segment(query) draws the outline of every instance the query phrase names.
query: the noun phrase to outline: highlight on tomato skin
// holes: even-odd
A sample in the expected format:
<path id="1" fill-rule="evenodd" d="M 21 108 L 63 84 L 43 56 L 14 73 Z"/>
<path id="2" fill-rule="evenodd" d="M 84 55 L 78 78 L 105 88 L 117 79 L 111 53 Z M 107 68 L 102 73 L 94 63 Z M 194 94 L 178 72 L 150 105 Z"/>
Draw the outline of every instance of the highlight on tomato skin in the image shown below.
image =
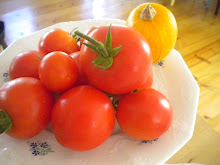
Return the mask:
<path id="1" fill-rule="evenodd" d="M 72 150 L 77 151 L 88 151 L 96 148 L 105 142 L 110 136 L 114 128 L 115 124 L 115 114 L 114 109 L 110 100 L 107 95 L 103 92 L 91 86 L 86 85 L 75 87 L 62 94 L 55 104 L 52 111 L 52 125 L 55 136 L 58 142 L 63 146 Z"/>
<path id="2" fill-rule="evenodd" d="M 173 117 L 173 113 L 172 106 L 168 99 L 160 92 L 151 88 L 147 88 L 149 89 L 141 90 L 135 93 L 130 93 L 122 96 L 119 102 L 116 113 L 116 117 L 120 127 L 124 133 L 133 138 L 141 140 L 152 140 L 157 138 L 163 135 L 170 127 L 172 123 Z"/>

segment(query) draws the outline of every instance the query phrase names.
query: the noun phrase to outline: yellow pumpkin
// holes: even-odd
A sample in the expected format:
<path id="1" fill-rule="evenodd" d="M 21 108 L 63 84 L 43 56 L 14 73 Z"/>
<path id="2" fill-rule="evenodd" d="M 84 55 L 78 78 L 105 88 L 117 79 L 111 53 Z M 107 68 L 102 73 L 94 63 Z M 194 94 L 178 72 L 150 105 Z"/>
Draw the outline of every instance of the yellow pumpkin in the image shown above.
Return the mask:
<path id="1" fill-rule="evenodd" d="M 145 3 L 138 6 L 134 9 L 132 11 L 129 15 L 127 20 L 126 23 L 127 26 L 132 27 L 141 33 L 145 38 L 149 44 L 152 53 L 153 59 L 153 63 L 159 62 L 160 61 L 166 57 L 171 51 L 174 47 L 176 42 L 177 36 L 177 24 L 174 16 L 171 11 L 164 6 L 160 4 L 156 3 Z"/>

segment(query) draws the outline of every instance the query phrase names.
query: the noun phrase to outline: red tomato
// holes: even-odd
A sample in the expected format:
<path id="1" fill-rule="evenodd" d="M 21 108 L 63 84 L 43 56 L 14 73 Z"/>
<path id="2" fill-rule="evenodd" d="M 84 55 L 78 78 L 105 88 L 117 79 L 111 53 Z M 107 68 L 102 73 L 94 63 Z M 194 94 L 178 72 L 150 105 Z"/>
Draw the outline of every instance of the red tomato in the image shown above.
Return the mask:
<path id="1" fill-rule="evenodd" d="M 78 77 L 78 69 L 76 64 L 74 60 L 67 54 L 63 52 L 59 51 L 55 51 L 48 54 L 42 60 L 39 67 L 39 76 L 42 83 L 51 91 L 60 93 L 65 91 L 72 87 L 75 83 Z"/>
<path id="2" fill-rule="evenodd" d="M 41 38 L 39 42 L 38 48 L 42 58 L 47 54 L 54 51 L 61 51 L 66 53 L 69 54 L 79 50 L 79 48 L 77 44 L 77 41 L 67 32 L 61 29 L 55 28 L 56 29 L 52 29 L 45 33 Z"/>
<path id="3" fill-rule="evenodd" d="M 0 109 L 5 111 L 10 117 L 12 124 L 12 128 L 7 134 L 15 138 L 24 139 L 33 137 L 39 133 L 46 128 L 50 121 L 51 115 L 51 111 L 54 104 L 54 98 L 53 94 L 46 89 L 41 83 L 39 79 L 28 77 L 21 77 L 23 78 L 18 78 L 10 81 L 2 85 L 0 89 Z"/>
<path id="4" fill-rule="evenodd" d="M 9 75 L 10 79 L 13 79 L 21 77 L 33 77 L 39 79 L 38 70 L 40 62 L 38 55 L 39 52 L 35 50 L 30 50 L 28 51 L 27 51 L 20 53 L 14 57 L 10 65 L 9 70 Z"/>
<path id="5" fill-rule="evenodd" d="M 143 85 L 140 86 L 142 87 L 137 88 L 142 90 L 145 89 L 150 88 L 152 86 L 153 82 L 153 73 L 152 69 L 151 69 L 147 79 Z"/>
<path id="6" fill-rule="evenodd" d="M 171 125 L 173 117 L 173 113 L 171 105 L 169 101 L 163 94 L 156 90 L 151 88 L 147 88 L 149 89 L 141 90 L 136 93 L 132 93 L 122 96 L 119 102 L 118 109 L 117 107 L 116 117 L 120 127 L 126 134 L 136 139 L 145 140 L 151 140 L 155 139 L 159 137 L 166 132 Z"/>
<path id="7" fill-rule="evenodd" d="M 80 51 L 76 51 L 78 52 L 75 52 L 69 55 L 74 59 L 75 63 L 76 62 L 79 73 L 79 75 L 77 81 L 75 85 L 78 85 L 76 86 L 81 85 L 88 85 L 89 83 L 89 82 L 84 72 L 83 71 L 79 61 L 80 55 Z"/>
<path id="8" fill-rule="evenodd" d="M 80 53 L 80 62 L 85 73 L 87 77 L 91 84 L 100 89 L 106 92 L 114 94 L 121 94 L 130 92 L 136 89 L 142 85 L 146 80 L 150 70 L 152 66 L 152 58 L 148 44 L 142 35 L 138 32 L 132 28 L 124 26 L 120 26 L 112 25 L 111 28 L 112 44 L 112 48 L 114 48 L 122 46 L 122 47 L 118 54 L 113 57 L 113 63 L 110 68 L 106 69 L 100 68 L 91 63 L 99 56 L 95 52 L 83 44 Z M 104 44 L 109 26 L 101 26 L 91 32 L 89 36 Z M 89 43 L 86 40 L 85 43 Z"/>
<path id="9" fill-rule="evenodd" d="M 75 87 L 69 90 L 65 93 L 59 98 L 54 106 L 52 113 L 52 125 L 55 136 L 58 142 L 62 145 L 72 150 L 85 151 L 93 149 L 101 145 L 111 134 L 114 128 L 115 120 L 115 116 L 114 109 L 110 100 L 105 93 L 91 86 L 81 86 Z"/>

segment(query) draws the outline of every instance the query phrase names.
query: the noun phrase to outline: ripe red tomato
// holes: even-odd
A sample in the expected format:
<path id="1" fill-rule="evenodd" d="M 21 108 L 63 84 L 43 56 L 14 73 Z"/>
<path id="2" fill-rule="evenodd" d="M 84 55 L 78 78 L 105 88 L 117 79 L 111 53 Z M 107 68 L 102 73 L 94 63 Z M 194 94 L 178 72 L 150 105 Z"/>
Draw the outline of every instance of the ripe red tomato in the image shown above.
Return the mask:
<path id="1" fill-rule="evenodd" d="M 12 137 L 21 139 L 25 139 L 33 137 L 39 133 L 46 128 L 50 121 L 51 117 L 51 111 L 55 100 L 53 94 L 46 89 L 41 83 L 38 79 L 30 77 L 21 77 L 23 78 L 18 78 L 10 81 L 2 85 L 0 89 L 0 109 L 6 112 L 10 118 L 12 123 L 12 127 L 8 133 Z"/>
<path id="2" fill-rule="evenodd" d="M 52 113 L 52 125 L 55 136 L 58 142 L 62 145 L 72 150 L 85 151 L 93 149 L 101 145 L 111 134 L 114 128 L 115 120 L 115 116 L 114 109 L 110 100 L 105 93 L 91 86 L 85 85 L 87 86 L 81 86 L 75 87 L 69 90 L 62 95 L 57 101 L 54 106 Z"/>
<path id="3" fill-rule="evenodd" d="M 76 51 L 79 51 L 79 46 L 78 48 L 77 42 L 69 33 L 61 29 L 57 28 L 53 29 L 52 29 L 45 33 L 40 39 L 38 47 L 40 53 L 42 58 L 47 54 L 54 51 L 60 51 L 64 52 L 68 54 L 72 53 Z"/>
<path id="4" fill-rule="evenodd" d="M 100 89 L 106 92 L 114 94 L 121 94 L 130 92 L 136 89 L 142 85 L 146 80 L 150 70 L 152 66 L 152 58 L 148 44 L 141 34 L 132 28 L 124 26 L 111 25 L 112 48 L 114 48 L 122 46 L 120 51 L 113 58 L 113 63 L 110 68 L 106 69 L 99 68 L 93 64 L 94 60 L 99 56 L 92 50 L 83 44 L 80 51 L 80 62 L 85 73 L 87 77 L 91 84 Z M 109 26 L 101 26 L 92 31 L 89 35 L 92 38 L 104 44 Z M 84 42 L 88 44 L 90 42 L 86 41 Z"/>
<path id="5" fill-rule="evenodd" d="M 78 52 L 75 52 L 69 55 L 74 59 L 75 63 L 76 61 L 77 66 L 79 73 L 78 71 L 79 75 L 75 85 L 77 86 L 82 85 L 88 85 L 89 83 L 89 82 L 84 72 L 83 71 L 79 60 L 80 56 L 80 51 L 76 51 Z"/>
<path id="6" fill-rule="evenodd" d="M 21 77 L 33 77 L 39 79 L 38 70 L 40 62 L 38 55 L 39 52 L 35 50 L 30 50 L 28 51 L 27 51 L 20 53 L 14 57 L 10 65 L 9 70 L 9 75 L 10 79 L 13 79 Z"/>
<path id="7" fill-rule="evenodd" d="M 75 83 L 78 77 L 78 69 L 76 64 L 74 60 L 67 54 L 63 52 L 59 51 L 55 51 L 48 54 L 42 60 L 39 67 L 39 76 L 42 83 L 51 91 L 60 93 L 65 91 L 71 88 Z"/>
<path id="8" fill-rule="evenodd" d="M 119 102 L 116 114 L 116 117 L 120 127 L 126 134 L 136 139 L 145 140 L 151 140 L 155 139 L 159 137 L 166 132 L 171 125 L 173 117 L 173 113 L 171 105 L 169 101 L 163 94 L 156 90 L 151 88 L 146 89 L 138 91 L 137 93 L 132 93 L 122 96 Z"/>

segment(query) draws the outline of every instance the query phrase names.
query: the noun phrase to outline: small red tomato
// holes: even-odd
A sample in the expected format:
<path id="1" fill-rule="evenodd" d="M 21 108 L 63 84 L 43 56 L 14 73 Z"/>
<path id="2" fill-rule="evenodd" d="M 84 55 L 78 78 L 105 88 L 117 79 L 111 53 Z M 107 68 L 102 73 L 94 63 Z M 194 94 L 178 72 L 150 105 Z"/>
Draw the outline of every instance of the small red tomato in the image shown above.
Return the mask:
<path id="1" fill-rule="evenodd" d="M 72 87 L 75 83 L 78 77 L 78 69 L 76 64 L 74 60 L 67 54 L 63 52 L 59 51 L 55 51 L 48 54 L 42 60 L 39 67 L 39 76 L 41 81 L 50 91 L 60 93 L 65 91 Z"/>
<path id="2" fill-rule="evenodd" d="M 33 77 L 39 79 L 38 68 L 39 68 L 40 60 L 38 54 L 39 52 L 35 50 L 31 50 L 27 51 L 20 53 L 14 57 L 10 65 L 9 70 L 9 76 L 11 80 L 16 78 L 23 77 Z"/>
<path id="3" fill-rule="evenodd" d="M 171 105 L 169 101 L 163 94 L 156 90 L 151 88 L 146 89 L 138 91 L 137 93 L 130 93 L 122 96 L 119 102 L 116 114 L 116 117 L 120 127 L 126 134 L 136 139 L 143 140 L 152 140 L 157 138 L 164 134 L 168 129 L 171 125 L 173 117 L 173 113 Z"/>
<path id="4" fill-rule="evenodd" d="M 47 54 L 54 51 L 60 51 L 64 52 L 68 54 L 72 53 L 76 51 L 79 51 L 79 46 L 78 48 L 77 42 L 69 33 L 61 29 L 57 28 L 53 29 L 52 29 L 45 33 L 40 39 L 38 47 L 40 53 L 42 58 Z"/>
<path id="5" fill-rule="evenodd" d="M 38 79 L 30 77 L 21 77 L 23 78 L 18 78 L 10 81 L 2 85 L 0 89 L 0 116 L 4 118 L 0 118 L 0 131 L 2 134 L 5 130 L 9 136 L 20 139 L 25 139 L 33 137 L 38 134 L 47 127 L 50 121 L 51 117 L 51 111 L 53 107 L 55 100 L 53 94 L 46 89 Z"/>
<path id="6" fill-rule="evenodd" d="M 75 85 L 79 86 L 80 85 L 88 85 L 89 83 L 89 82 L 84 72 L 83 71 L 79 61 L 80 55 L 80 51 L 76 51 L 78 52 L 75 52 L 69 55 L 74 59 L 74 60 L 76 63 L 78 68 L 79 74 L 78 78 Z"/>
<path id="7" fill-rule="evenodd" d="M 106 94 L 99 90 L 91 86 L 87 85 L 85 86 L 81 86 L 75 87 L 69 90 L 62 95 L 57 101 L 54 106 L 52 113 L 52 125 L 55 136 L 58 142 L 65 147 L 72 150 L 81 151 L 87 151 L 95 148 L 99 146 L 107 140 L 111 134 L 114 128 L 115 122 L 115 116 L 114 109 L 110 100 Z"/>

